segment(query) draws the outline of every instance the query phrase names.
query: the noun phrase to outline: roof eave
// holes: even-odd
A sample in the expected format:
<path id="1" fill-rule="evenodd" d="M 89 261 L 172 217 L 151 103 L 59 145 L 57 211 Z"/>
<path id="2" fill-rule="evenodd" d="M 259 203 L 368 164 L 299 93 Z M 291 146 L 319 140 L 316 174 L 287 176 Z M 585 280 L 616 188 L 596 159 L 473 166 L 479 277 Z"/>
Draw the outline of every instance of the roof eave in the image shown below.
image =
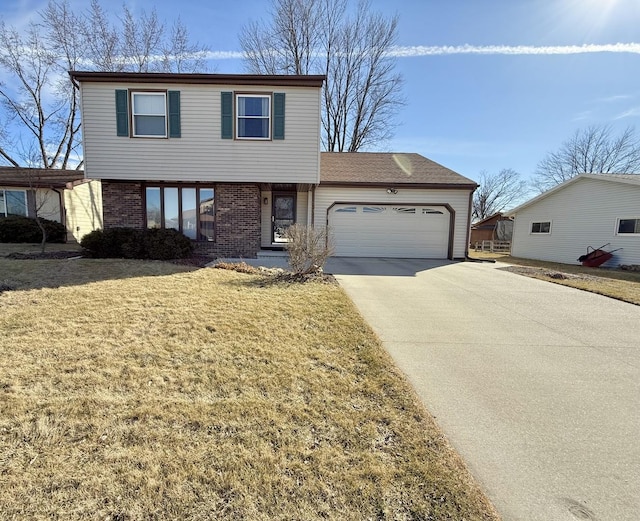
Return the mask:
<path id="1" fill-rule="evenodd" d="M 478 186 L 477 184 L 459 183 L 409 183 L 402 181 L 395 181 L 391 180 L 387 181 L 378 181 L 374 182 L 366 181 L 326 181 L 320 180 L 320 186 L 362 187 L 382 187 L 387 188 L 391 186 L 398 188 L 408 188 L 415 189 L 419 188 L 426 189 L 458 189 L 475 190 Z"/>
<path id="2" fill-rule="evenodd" d="M 228 74 L 178 73 L 145 73 L 73 71 L 68 71 L 69 75 L 75 83 L 85 82 L 112 83 L 116 82 L 139 83 L 155 83 L 188 84 L 245 85 L 256 86 L 260 85 L 310 87 L 321 88 L 326 77 L 322 75 L 262 75 Z"/>

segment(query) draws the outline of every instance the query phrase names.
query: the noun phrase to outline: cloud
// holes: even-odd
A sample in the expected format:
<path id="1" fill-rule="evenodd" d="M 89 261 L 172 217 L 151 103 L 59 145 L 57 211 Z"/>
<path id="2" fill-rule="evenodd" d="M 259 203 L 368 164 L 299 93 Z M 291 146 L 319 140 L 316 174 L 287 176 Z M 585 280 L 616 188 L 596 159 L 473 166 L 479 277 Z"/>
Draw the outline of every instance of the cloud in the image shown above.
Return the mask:
<path id="1" fill-rule="evenodd" d="M 615 117 L 614 120 L 617 120 L 629 117 L 635 117 L 640 116 L 640 107 L 634 107 L 630 109 L 629 109 Z"/>
<path id="2" fill-rule="evenodd" d="M 629 95 L 613 95 L 607 97 L 601 98 L 596 100 L 596 102 L 611 103 L 628 100 L 633 98 L 633 96 Z"/>
<path id="3" fill-rule="evenodd" d="M 388 56 L 397 58 L 456 55 L 564 55 L 598 53 L 623 53 L 640 54 L 640 43 L 617 43 L 613 44 L 592 44 L 561 46 L 531 46 L 527 45 L 511 46 L 499 45 L 477 46 L 467 44 L 458 46 L 395 46 L 388 52 Z M 206 58 L 212 60 L 222 60 L 239 59 L 243 58 L 243 53 L 238 51 L 210 51 L 206 53 Z"/>
<path id="4" fill-rule="evenodd" d="M 640 54 L 640 43 L 617 43 L 615 44 L 592 44 L 561 46 L 509 46 L 501 45 L 475 46 L 466 44 L 459 46 L 397 46 L 390 50 L 389 56 L 396 57 L 412 57 L 435 56 L 462 54 L 491 55 L 564 55 L 594 53 L 625 53 Z"/>
<path id="5" fill-rule="evenodd" d="M 217 60 L 238 59 L 242 59 L 244 55 L 242 52 L 236 51 L 206 51 L 204 55 L 205 55 L 205 59 L 212 60 Z"/>

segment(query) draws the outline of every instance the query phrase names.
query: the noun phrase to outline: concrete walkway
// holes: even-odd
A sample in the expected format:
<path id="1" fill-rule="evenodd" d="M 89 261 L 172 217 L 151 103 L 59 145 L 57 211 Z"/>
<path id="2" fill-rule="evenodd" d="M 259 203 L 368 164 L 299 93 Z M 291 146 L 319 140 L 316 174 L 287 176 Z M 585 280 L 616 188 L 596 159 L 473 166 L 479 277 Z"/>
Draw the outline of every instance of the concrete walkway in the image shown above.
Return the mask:
<path id="1" fill-rule="evenodd" d="M 506 521 L 640 520 L 640 307 L 599 296 L 502 271 L 499 264 L 456 263 L 412 260 L 331 259 L 326 271 L 334 273 L 410 381 Z"/>

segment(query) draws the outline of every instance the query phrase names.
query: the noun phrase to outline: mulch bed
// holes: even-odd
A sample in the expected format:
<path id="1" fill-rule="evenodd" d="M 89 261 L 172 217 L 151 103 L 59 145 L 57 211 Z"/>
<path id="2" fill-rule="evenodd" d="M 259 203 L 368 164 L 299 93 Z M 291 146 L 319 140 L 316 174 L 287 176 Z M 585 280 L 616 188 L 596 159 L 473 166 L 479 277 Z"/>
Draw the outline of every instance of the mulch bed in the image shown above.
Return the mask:
<path id="1" fill-rule="evenodd" d="M 580 274 L 573 274 L 540 267 L 518 266 L 512 265 L 498 269 L 527 276 L 546 276 L 546 277 L 558 280 L 574 279 L 595 281 L 603 278 L 596 275 Z"/>
<path id="2" fill-rule="evenodd" d="M 82 257 L 82 253 L 79 251 L 45 251 L 44 253 L 40 252 L 20 253 L 16 252 L 6 255 L 5 258 L 17 260 L 31 260 L 52 259 L 56 259 L 58 260 L 63 259 L 78 258 Z"/>

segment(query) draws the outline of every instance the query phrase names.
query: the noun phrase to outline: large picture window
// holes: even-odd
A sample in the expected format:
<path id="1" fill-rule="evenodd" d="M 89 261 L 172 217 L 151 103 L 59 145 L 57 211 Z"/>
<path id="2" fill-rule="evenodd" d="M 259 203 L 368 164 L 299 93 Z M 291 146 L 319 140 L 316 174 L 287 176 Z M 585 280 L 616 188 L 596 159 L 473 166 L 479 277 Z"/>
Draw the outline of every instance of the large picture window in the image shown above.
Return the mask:
<path id="1" fill-rule="evenodd" d="M 249 94 L 241 95 L 236 95 L 237 133 L 237 139 L 270 139 L 271 117 L 271 95 L 265 95 Z"/>
<path id="2" fill-rule="evenodd" d="M 157 137 L 162 138 L 167 137 L 166 106 L 166 93 L 162 92 L 132 92 L 131 96 L 132 102 L 132 112 L 133 136 L 138 137 Z"/>
<path id="3" fill-rule="evenodd" d="M 618 219 L 617 234 L 633 234 L 640 235 L 640 218 L 624 218 Z"/>
<path id="4" fill-rule="evenodd" d="M 13 190 L 5 189 L 7 190 L 0 189 L 0 217 L 15 216 L 28 216 L 28 212 L 26 191 L 22 190 Z"/>
<path id="5" fill-rule="evenodd" d="M 179 231 L 192 240 L 203 241 L 213 241 L 215 229 L 215 203 L 213 187 L 205 187 L 147 186 L 145 191 L 146 209 L 146 228 L 171 228 Z"/>

